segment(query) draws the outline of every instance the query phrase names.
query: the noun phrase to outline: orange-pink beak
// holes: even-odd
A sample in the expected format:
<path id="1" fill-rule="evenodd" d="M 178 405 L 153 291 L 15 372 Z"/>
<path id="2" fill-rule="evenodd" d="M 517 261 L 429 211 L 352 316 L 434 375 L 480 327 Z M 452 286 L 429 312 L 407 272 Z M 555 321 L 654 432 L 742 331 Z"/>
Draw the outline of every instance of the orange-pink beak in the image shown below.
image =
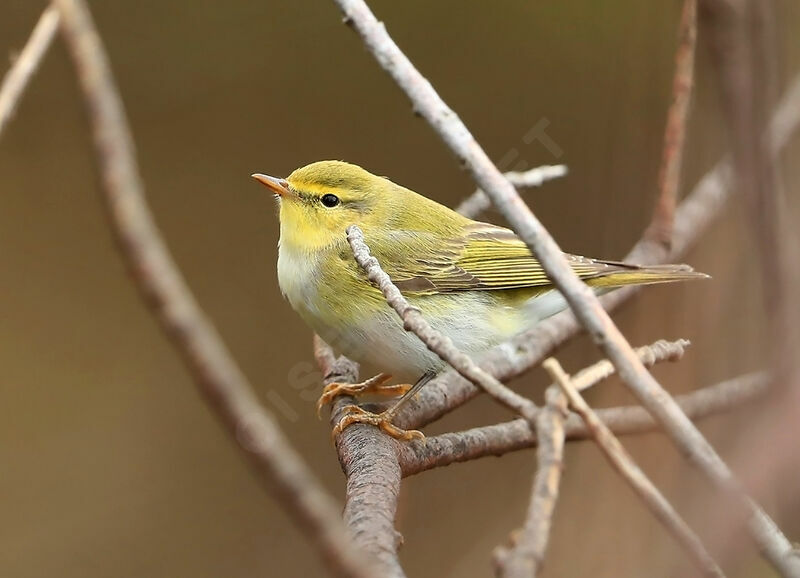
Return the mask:
<path id="1" fill-rule="evenodd" d="M 281 197 L 286 196 L 291 194 L 289 184 L 285 179 L 281 179 L 258 173 L 255 173 L 250 176 L 268 188 L 273 192 Z"/>

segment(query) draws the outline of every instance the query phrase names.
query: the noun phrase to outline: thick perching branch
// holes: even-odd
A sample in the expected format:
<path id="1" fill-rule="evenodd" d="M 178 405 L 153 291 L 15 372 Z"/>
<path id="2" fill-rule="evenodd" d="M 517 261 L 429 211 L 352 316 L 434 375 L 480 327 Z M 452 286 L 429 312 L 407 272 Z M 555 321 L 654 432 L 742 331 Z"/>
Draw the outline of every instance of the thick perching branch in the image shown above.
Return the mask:
<path id="1" fill-rule="evenodd" d="M 684 457 L 748 514 L 750 534 L 767 560 L 785 576 L 800 576 L 800 560 L 790 543 L 767 514 L 745 494 L 728 467 L 677 404 L 645 368 L 590 288 L 583 283 L 571 268 L 553 238 L 521 199 L 513 187 L 497 169 L 465 126 L 394 42 L 363 0 L 335 0 L 345 15 L 345 21 L 353 27 L 374 57 L 404 91 L 411 101 L 415 111 L 427 121 L 447 145 L 538 259 L 550 279 L 566 300 L 578 320 L 616 368 L 623 382 L 664 429 Z"/>
<path id="2" fill-rule="evenodd" d="M 394 523 L 402 474 L 397 454 L 400 446 L 391 438 L 374 427 L 363 425 L 354 425 L 343 430 L 336 439 L 338 456 L 347 481 L 343 518 L 349 530 L 358 544 L 376 560 L 381 578 L 404 578 L 404 573 L 398 559 L 398 550 L 401 537 L 394 527 Z M 343 356 L 337 358 L 328 344 L 315 335 L 314 340 L 314 353 L 318 366 L 323 371 L 325 385 L 334 382 L 357 383 L 359 366 Z M 342 408 L 356 401 L 346 395 L 335 399 L 330 424 L 335 426 L 342 414 Z"/>
<path id="3" fill-rule="evenodd" d="M 281 497 L 280 503 L 316 546 L 333 572 L 342 577 L 372 578 L 378 575 L 372 571 L 371 559 L 355 548 L 339 516 L 339 509 L 283 434 L 268 411 L 260 404 L 251 386 L 195 300 L 161 238 L 147 206 L 125 114 L 101 40 L 84 0 L 55 0 L 62 17 L 62 31 L 77 71 L 92 127 L 103 190 L 108 207 L 112 228 L 119 241 L 121 252 L 137 285 L 146 301 L 186 363 L 209 406 L 228 430 L 240 443 L 259 477 Z"/>

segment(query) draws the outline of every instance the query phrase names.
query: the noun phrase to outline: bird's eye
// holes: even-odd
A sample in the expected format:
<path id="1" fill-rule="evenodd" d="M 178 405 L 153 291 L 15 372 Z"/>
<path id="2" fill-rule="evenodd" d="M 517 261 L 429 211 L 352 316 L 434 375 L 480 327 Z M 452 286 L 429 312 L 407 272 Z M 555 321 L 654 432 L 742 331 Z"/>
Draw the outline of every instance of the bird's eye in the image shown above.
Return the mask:
<path id="1" fill-rule="evenodd" d="M 340 199 L 336 195 L 330 194 L 326 194 L 322 196 L 321 201 L 323 205 L 329 208 L 335 207 L 340 203 Z"/>

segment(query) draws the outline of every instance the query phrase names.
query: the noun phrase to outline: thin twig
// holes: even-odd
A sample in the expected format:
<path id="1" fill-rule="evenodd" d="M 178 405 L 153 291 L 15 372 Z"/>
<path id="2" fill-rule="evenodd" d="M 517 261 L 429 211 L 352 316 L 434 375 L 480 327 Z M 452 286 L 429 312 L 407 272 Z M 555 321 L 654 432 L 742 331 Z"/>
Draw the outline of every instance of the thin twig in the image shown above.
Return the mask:
<path id="1" fill-rule="evenodd" d="M 540 187 L 546 181 L 565 176 L 567 172 L 567 165 L 545 165 L 523 172 L 510 171 L 503 174 L 516 188 Z M 456 211 L 470 218 L 476 218 L 491 207 L 491 201 L 481 189 L 477 190 L 459 204 Z"/>
<path id="2" fill-rule="evenodd" d="M 575 315 L 595 343 L 615 366 L 622 381 L 653 417 L 663 425 L 666 432 L 687 460 L 702 472 L 750 515 L 749 531 L 765 558 L 786 576 L 800 576 L 800 558 L 796 556 L 793 547 L 768 515 L 746 495 L 728 467 L 668 393 L 649 373 L 603 307 L 591 288 L 582 282 L 570 266 L 556 242 L 492 162 L 459 118 L 399 48 L 363 0 L 335 0 L 345 15 L 345 21 L 355 29 L 368 49 L 411 100 L 415 111 L 429 123 L 472 176 L 478 186 L 485 191 L 499 211 L 539 260 L 548 277 L 564 297 Z"/>
<path id="3" fill-rule="evenodd" d="M 650 226 L 645 234 L 645 238 L 669 248 L 672 240 L 675 208 L 677 200 L 689 107 L 694 79 L 694 67 L 697 31 L 697 11 L 696 0 L 684 0 L 679 30 L 679 41 L 676 53 L 673 86 L 673 98 L 667 117 L 659 180 L 659 192 Z"/>
<path id="4" fill-rule="evenodd" d="M 409 476 L 431 469 L 490 456 L 500 456 L 507 453 L 534 447 L 539 443 L 537 437 L 525 420 L 517 419 L 508 422 L 427 437 L 424 443 L 414 442 L 400 446 L 399 458 L 404 476 Z M 764 395 L 768 389 L 769 379 L 766 373 L 752 373 L 700 389 L 691 393 L 677 396 L 676 400 L 687 415 L 694 420 L 724 413 L 745 405 Z M 658 430 L 659 426 L 645 410 L 637 405 L 596 410 L 605 424 L 617 435 L 639 434 Z M 582 421 L 575 415 L 570 415 L 565 424 L 567 441 L 581 441 L 588 439 L 588 431 Z"/>
<path id="5" fill-rule="evenodd" d="M 680 545 L 684 548 L 703 575 L 717 578 L 724 577 L 723 572 L 710 555 L 699 538 L 679 515 L 663 495 L 636 464 L 634 460 L 611 431 L 585 401 L 574 384 L 555 359 L 549 358 L 545 363 L 552 360 L 552 364 L 544 366 L 569 400 L 570 407 L 581 417 L 595 441 L 612 466 L 631 487 L 648 508 Z"/>
<path id="6" fill-rule="evenodd" d="M 371 256 L 362 231 L 355 225 L 350 225 L 347 229 L 347 239 L 351 247 L 356 261 L 366 274 L 367 278 L 381 290 L 388 304 L 402 320 L 404 329 L 415 334 L 428 348 L 451 366 L 461 375 L 483 389 L 489 395 L 508 408 L 525 418 L 533 425 L 539 409 L 533 402 L 511 390 L 480 368 L 466 355 L 457 349 L 450 339 L 431 327 L 418 309 L 410 305 L 388 275 L 381 268 L 376 258 Z"/>
<path id="7" fill-rule="evenodd" d="M 209 406 L 232 435 L 238 440 L 255 471 L 279 497 L 279 502 L 313 542 L 333 572 L 341 576 L 366 578 L 376 576 L 371 567 L 371 561 L 356 549 L 341 521 L 337 504 L 324 490 L 300 456 L 291 446 L 267 410 L 261 406 L 250 384 L 237 365 L 216 331 L 196 302 L 167 249 L 155 225 L 145 200 L 127 120 L 102 42 L 84 0 L 55 0 L 62 17 L 62 30 L 76 69 L 84 95 L 92 128 L 102 182 L 112 227 L 119 241 L 121 252 L 141 293 L 186 363 Z"/>
<path id="8" fill-rule="evenodd" d="M 502 547 L 497 549 L 494 557 L 498 575 L 507 578 L 535 578 L 543 562 L 550 536 L 553 516 L 559 492 L 563 463 L 564 444 L 565 440 L 564 421 L 566 414 L 566 399 L 557 386 L 549 386 L 545 393 L 545 404 L 536 420 L 536 434 L 540 441 L 537 451 L 537 470 L 534 477 L 529 506 L 525 522 L 521 530 L 512 535 L 513 546 L 509 548 Z M 546 368 L 548 360 L 544 364 Z"/>
<path id="9" fill-rule="evenodd" d="M 636 353 L 645 366 L 652 367 L 657 363 L 666 361 L 673 362 L 682 358 L 690 342 L 684 339 L 680 339 L 672 342 L 664 340 L 659 340 L 650 345 L 637 348 Z M 609 361 L 604 359 L 580 371 L 571 378 L 571 384 L 580 391 L 586 390 L 609 377 L 615 373 L 615 368 Z"/>
<path id="10" fill-rule="evenodd" d="M 29 82 L 39 67 L 58 29 L 59 19 L 59 12 L 54 6 L 50 5 L 43 12 L 25 46 L 6 74 L 0 87 L 0 137 L 7 124 L 14 115 L 17 106 Z"/>

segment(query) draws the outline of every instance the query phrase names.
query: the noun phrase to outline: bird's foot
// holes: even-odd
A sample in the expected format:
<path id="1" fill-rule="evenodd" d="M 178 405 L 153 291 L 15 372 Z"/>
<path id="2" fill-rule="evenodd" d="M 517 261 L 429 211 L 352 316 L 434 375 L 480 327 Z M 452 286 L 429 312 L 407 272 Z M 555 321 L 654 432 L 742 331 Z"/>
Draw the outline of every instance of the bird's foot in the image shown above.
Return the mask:
<path id="1" fill-rule="evenodd" d="M 377 414 L 363 409 L 354 405 L 347 405 L 342 410 L 344 415 L 339 421 L 333 429 L 332 434 L 334 438 L 349 426 L 357 423 L 374 425 L 393 438 L 406 441 L 419 440 L 424 440 L 425 437 L 423 433 L 417 430 L 405 430 L 398 427 L 391 423 L 393 414 L 387 411 Z"/>
<path id="2" fill-rule="evenodd" d="M 317 414 L 320 418 L 322 409 L 327 404 L 331 403 L 337 396 L 345 395 L 356 396 L 369 393 L 383 395 L 401 395 L 407 392 L 411 388 L 411 384 L 404 384 L 386 385 L 392 376 L 385 373 L 381 373 L 367 380 L 356 384 L 334 382 L 325 386 L 321 395 L 316 404 Z"/>

